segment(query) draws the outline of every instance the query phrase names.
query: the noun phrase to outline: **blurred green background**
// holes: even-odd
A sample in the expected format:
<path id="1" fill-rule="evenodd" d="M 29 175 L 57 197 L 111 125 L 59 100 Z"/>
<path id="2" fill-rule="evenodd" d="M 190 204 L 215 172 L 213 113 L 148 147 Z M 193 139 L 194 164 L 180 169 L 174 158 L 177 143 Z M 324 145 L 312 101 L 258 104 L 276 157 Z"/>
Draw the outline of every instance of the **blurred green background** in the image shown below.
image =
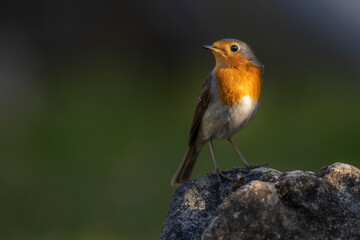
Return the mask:
<path id="1" fill-rule="evenodd" d="M 213 56 L 200 47 L 222 38 L 238 38 L 248 43 L 265 66 L 265 80 L 261 106 L 256 118 L 233 139 L 249 162 L 256 164 L 268 162 L 271 167 L 282 171 L 301 170 L 316 171 L 324 166 L 340 161 L 359 166 L 360 78 L 360 32 L 359 1 L 349 1 L 341 4 L 334 0 L 302 1 L 151 1 L 110 1 L 97 3 L 85 1 L 27 1 L 5 2 L 0 12 L 0 124 L 0 239 L 157 239 L 169 208 L 174 188 L 170 186 L 170 180 L 185 152 L 193 113 L 202 82 L 214 65 Z M 216 156 L 222 170 L 241 165 L 241 161 L 228 142 L 214 142 Z M 200 155 L 193 177 L 200 177 L 214 169 L 210 153 L 206 146 Z"/>

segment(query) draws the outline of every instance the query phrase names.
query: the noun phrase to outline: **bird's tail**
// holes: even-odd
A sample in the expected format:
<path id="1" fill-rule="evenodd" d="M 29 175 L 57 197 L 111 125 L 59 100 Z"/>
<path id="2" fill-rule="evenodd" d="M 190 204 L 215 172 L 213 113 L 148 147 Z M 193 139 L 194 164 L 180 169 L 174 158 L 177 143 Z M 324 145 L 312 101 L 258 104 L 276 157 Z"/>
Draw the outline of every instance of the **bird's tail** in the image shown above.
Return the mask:
<path id="1" fill-rule="evenodd" d="M 191 176 L 194 167 L 198 156 L 203 146 L 202 144 L 200 147 L 198 143 L 197 145 L 189 146 L 181 163 L 178 169 L 174 175 L 171 181 L 171 185 L 178 185 L 183 183 L 189 180 Z"/>

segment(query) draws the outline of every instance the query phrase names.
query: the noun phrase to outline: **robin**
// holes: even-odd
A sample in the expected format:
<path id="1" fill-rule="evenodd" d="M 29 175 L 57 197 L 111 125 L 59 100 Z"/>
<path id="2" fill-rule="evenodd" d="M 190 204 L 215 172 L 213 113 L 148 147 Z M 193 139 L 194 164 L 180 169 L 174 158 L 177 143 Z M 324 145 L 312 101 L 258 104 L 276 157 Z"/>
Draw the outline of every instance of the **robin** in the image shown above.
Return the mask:
<path id="1" fill-rule="evenodd" d="M 263 79 L 263 66 L 246 43 L 235 39 L 223 39 L 216 42 L 212 45 L 202 46 L 214 54 L 216 61 L 215 67 L 210 73 L 204 82 L 198 100 L 191 127 L 189 139 L 189 146 L 181 163 L 178 169 L 172 178 L 171 185 L 177 185 L 188 181 L 191 176 L 197 157 L 205 144 L 209 143 L 211 153 L 214 163 L 216 175 L 232 181 L 234 180 L 225 175 L 225 171 L 221 171 L 218 166 L 215 157 L 212 144 L 213 140 L 223 139 L 227 139 L 239 155 L 246 168 L 253 167 L 245 159 L 233 141 L 232 136 L 243 128 L 254 116 L 257 111 L 262 91 Z M 263 166 L 264 164 L 256 166 Z"/>

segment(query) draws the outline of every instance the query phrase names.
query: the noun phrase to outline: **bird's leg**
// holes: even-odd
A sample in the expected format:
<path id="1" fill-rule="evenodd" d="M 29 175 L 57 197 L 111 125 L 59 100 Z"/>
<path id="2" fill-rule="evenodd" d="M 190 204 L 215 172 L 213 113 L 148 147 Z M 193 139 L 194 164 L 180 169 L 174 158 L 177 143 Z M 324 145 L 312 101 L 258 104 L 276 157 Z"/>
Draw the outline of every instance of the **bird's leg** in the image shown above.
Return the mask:
<path id="1" fill-rule="evenodd" d="M 236 180 L 225 175 L 219 168 L 216 161 L 213 149 L 212 140 L 209 140 L 209 145 L 212 157 L 214 162 L 215 170 L 215 171 L 218 176 L 230 181 L 235 182 L 236 182 Z"/>
<path id="2" fill-rule="evenodd" d="M 228 140 L 233 147 L 236 151 L 240 157 L 244 164 L 246 168 L 257 168 L 267 166 L 269 165 L 267 163 L 256 165 L 249 164 L 245 159 L 235 144 L 230 137 Z"/>
<path id="3" fill-rule="evenodd" d="M 235 144 L 230 137 L 228 140 L 238 154 L 243 162 L 245 166 L 246 167 L 250 167 L 250 166 L 241 153 Z"/>

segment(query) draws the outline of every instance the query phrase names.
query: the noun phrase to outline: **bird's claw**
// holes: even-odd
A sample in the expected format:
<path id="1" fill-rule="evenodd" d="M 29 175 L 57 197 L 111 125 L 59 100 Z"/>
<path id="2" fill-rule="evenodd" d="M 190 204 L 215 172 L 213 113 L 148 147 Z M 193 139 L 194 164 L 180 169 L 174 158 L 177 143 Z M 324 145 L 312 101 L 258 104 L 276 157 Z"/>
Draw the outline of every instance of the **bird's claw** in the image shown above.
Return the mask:
<path id="1" fill-rule="evenodd" d="M 234 169 L 225 170 L 223 171 L 218 168 L 217 169 L 216 167 L 215 172 L 210 172 L 207 174 L 212 175 L 217 175 L 220 179 L 220 177 L 229 181 L 233 182 L 237 182 L 238 181 L 234 178 L 231 178 L 225 175 L 225 173 L 228 173 L 234 171 Z"/>
<path id="2" fill-rule="evenodd" d="M 244 167 L 247 169 L 252 169 L 264 167 L 268 167 L 270 165 L 268 163 L 264 163 L 256 165 L 254 165 L 251 163 L 246 166 Z"/>

